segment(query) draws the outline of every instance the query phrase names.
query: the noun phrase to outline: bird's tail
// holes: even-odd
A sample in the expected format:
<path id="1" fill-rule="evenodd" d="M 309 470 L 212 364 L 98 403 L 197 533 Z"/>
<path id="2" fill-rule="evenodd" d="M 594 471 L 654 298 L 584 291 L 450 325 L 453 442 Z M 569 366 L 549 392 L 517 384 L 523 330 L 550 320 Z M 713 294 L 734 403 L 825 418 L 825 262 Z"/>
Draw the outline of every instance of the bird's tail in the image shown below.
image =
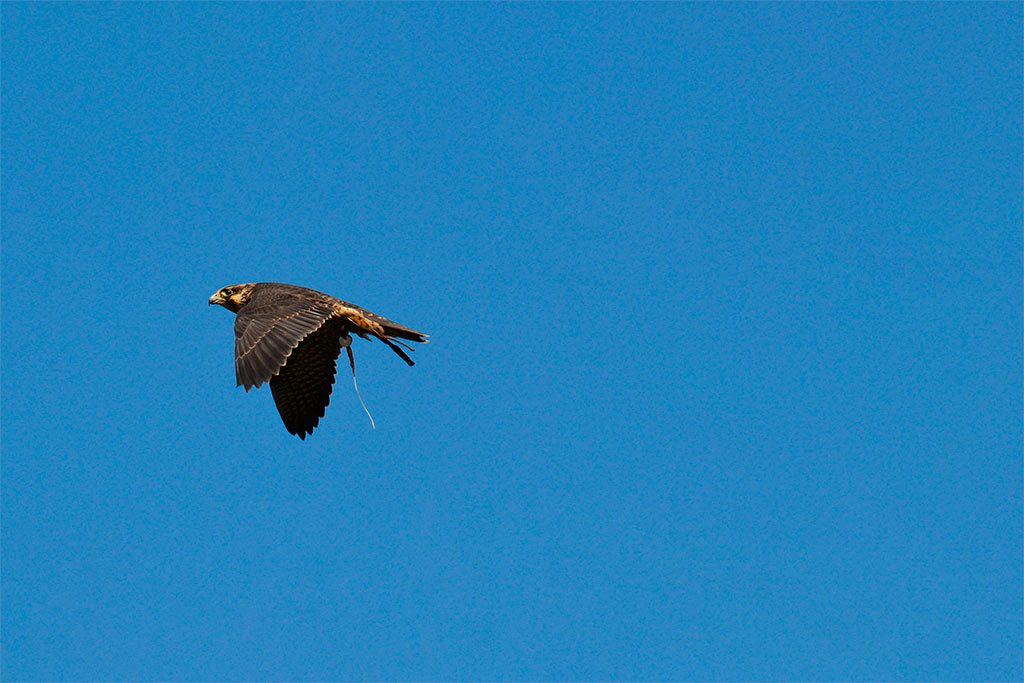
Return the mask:
<path id="1" fill-rule="evenodd" d="M 421 343 L 429 343 L 427 335 L 379 316 L 375 321 L 379 326 L 383 334 L 373 330 L 372 334 L 388 346 L 411 367 L 415 364 L 402 347 L 411 351 L 415 350 L 402 340 L 406 340 Z"/>
<path id="2" fill-rule="evenodd" d="M 410 366 L 415 364 L 408 355 L 399 345 L 412 351 L 412 347 L 400 340 L 406 340 L 421 343 L 428 343 L 427 335 L 365 310 L 342 302 L 336 306 L 336 312 L 347 319 L 351 324 L 353 331 L 360 336 L 365 338 L 370 335 L 380 340 L 390 348 Z"/>
<path id="3" fill-rule="evenodd" d="M 383 318 L 379 318 L 377 321 L 381 326 L 388 337 L 393 338 L 399 338 L 419 343 L 428 343 L 428 335 L 425 334 Z"/>

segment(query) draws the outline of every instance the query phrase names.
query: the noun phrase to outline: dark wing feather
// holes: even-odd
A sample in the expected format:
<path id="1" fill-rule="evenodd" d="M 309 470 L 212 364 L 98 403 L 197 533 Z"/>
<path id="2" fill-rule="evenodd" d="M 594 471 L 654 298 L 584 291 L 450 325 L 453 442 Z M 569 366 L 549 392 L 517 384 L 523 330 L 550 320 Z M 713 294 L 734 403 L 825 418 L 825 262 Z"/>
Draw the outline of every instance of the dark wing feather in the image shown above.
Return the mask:
<path id="1" fill-rule="evenodd" d="M 330 401 L 336 370 L 336 362 L 341 350 L 341 338 L 344 333 L 342 320 L 336 318 L 328 321 L 298 344 L 278 374 L 270 379 L 270 385 L 278 410 L 288 431 L 304 439 L 307 433 L 312 434 Z"/>
<path id="2" fill-rule="evenodd" d="M 258 288 L 254 292 L 249 303 L 239 310 L 235 322 L 235 362 L 237 383 L 248 390 L 269 380 L 278 373 L 298 344 L 305 338 L 320 328 L 333 314 L 329 306 L 291 293 L 270 288 Z"/>

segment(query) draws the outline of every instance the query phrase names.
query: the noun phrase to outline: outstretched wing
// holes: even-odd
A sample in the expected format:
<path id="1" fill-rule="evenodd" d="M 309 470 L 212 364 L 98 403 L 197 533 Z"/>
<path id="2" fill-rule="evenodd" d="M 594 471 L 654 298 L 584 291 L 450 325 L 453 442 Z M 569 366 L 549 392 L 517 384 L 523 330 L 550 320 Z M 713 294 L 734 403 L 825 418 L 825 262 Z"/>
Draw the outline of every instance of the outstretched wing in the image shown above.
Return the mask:
<path id="1" fill-rule="evenodd" d="M 270 379 L 270 386 L 279 412 L 288 431 L 304 439 L 307 433 L 312 434 L 330 401 L 336 370 L 336 362 L 341 350 L 343 336 L 347 339 L 342 319 L 335 318 L 325 322 L 320 328 L 303 339 L 293 350 L 278 374 Z"/>
<path id="2" fill-rule="evenodd" d="M 245 386 L 246 391 L 268 381 L 279 372 L 301 341 L 321 328 L 334 313 L 328 305 L 296 296 L 286 291 L 258 288 L 254 292 L 249 303 L 238 312 L 235 322 L 235 363 L 237 384 Z"/>

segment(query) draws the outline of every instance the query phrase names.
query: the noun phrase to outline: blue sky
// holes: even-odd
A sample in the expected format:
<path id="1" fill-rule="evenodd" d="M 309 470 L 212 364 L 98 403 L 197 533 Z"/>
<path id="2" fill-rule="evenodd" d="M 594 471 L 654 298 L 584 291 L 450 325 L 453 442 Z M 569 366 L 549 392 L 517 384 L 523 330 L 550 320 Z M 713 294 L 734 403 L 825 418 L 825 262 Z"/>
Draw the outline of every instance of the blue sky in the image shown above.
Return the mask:
<path id="1" fill-rule="evenodd" d="M 646 680 L 1020 680 L 1022 673 L 1022 72 L 1020 4 L 108 4 L 2 4 L 2 676 L 7 680 L 641 679 Z M 267 389 L 247 394 L 233 385 L 231 314 L 205 302 L 223 284 L 266 280 L 302 283 L 360 304 L 433 335 L 409 369 L 381 345 L 355 341 L 361 388 L 379 426 L 372 432 L 343 373 L 322 426 L 304 443 L 285 432 Z"/>

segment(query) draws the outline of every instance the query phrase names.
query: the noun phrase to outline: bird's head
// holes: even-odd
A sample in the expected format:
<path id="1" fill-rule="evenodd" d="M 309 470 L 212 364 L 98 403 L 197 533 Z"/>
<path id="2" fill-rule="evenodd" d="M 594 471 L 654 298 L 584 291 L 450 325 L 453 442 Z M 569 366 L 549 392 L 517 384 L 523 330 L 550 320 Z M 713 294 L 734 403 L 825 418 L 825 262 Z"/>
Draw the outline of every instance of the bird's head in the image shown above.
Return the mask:
<path id="1" fill-rule="evenodd" d="M 241 306 L 248 302 L 255 285 L 251 283 L 246 284 L 239 284 L 223 287 L 211 296 L 208 301 L 209 305 L 217 304 L 222 306 L 233 312 L 237 312 Z"/>

